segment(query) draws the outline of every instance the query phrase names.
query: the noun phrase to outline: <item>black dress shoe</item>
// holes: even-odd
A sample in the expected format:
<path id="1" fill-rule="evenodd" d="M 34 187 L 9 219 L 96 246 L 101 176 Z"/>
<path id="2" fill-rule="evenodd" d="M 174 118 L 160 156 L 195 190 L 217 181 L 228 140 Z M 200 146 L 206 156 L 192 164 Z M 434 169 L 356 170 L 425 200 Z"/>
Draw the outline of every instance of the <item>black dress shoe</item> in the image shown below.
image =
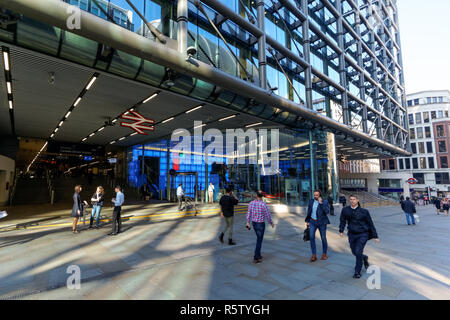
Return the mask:
<path id="1" fill-rule="evenodd" d="M 368 257 L 365 257 L 363 261 L 364 262 L 364 266 L 366 270 L 368 269 L 370 265 L 368 259 Z"/>
<path id="2" fill-rule="evenodd" d="M 357 279 L 361 278 L 361 274 L 354 274 L 353 278 Z"/>
<path id="3" fill-rule="evenodd" d="M 113 232 L 107 234 L 110 236 L 114 236 L 118 234 L 116 233 L 111 233 Z"/>
<path id="4" fill-rule="evenodd" d="M 236 245 L 235 241 L 234 243 L 232 239 L 229 239 L 229 240 L 228 244 L 231 245 Z"/>
<path id="5" fill-rule="evenodd" d="M 219 236 L 219 241 L 222 243 L 224 243 L 223 237 L 224 239 L 224 233 L 221 233 Z"/>

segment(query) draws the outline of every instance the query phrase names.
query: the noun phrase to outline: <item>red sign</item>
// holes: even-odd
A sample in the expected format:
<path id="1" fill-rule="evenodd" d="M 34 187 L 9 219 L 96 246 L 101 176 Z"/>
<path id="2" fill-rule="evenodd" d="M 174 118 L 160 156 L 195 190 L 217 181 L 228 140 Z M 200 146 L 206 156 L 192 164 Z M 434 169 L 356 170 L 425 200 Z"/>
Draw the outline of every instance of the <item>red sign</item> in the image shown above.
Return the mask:
<path id="1" fill-rule="evenodd" d="M 155 124 L 154 120 L 146 118 L 137 112 L 133 110 L 125 113 L 120 117 L 123 119 L 136 121 L 132 123 L 125 122 L 121 122 L 120 125 L 124 127 L 128 127 L 133 129 L 134 130 L 138 133 L 143 135 L 147 135 L 147 133 L 143 130 L 154 131 L 154 127 L 153 126 L 143 125 L 146 123 Z"/>
<path id="2" fill-rule="evenodd" d="M 417 180 L 413 178 L 411 178 L 407 180 L 408 183 L 412 185 L 416 184 L 417 182 Z"/>

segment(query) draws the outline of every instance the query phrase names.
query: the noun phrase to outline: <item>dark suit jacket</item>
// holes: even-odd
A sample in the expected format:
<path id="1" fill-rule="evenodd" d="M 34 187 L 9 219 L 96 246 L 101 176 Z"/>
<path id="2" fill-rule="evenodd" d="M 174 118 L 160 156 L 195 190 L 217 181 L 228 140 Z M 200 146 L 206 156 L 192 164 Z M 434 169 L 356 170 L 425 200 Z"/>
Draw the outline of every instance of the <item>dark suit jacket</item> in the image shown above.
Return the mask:
<path id="1" fill-rule="evenodd" d="M 402 208 L 405 213 L 411 214 L 415 213 L 415 205 L 412 201 L 408 200 L 404 200 L 406 201 L 403 201 L 403 205 Z"/>
<path id="2" fill-rule="evenodd" d="M 329 204 L 327 200 L 323 200 L 323 203 L 318 206 L 316 214 L 317 214 L 317 221 L 321 224 L 326 224 L 326 225 L 330 224 L 330 222 L 327 215 L 330 213 L 330 209 Z M 305 220 L 305 222 L 309 223 L 311 221 L 314 202 L 313 198 L 312 200 L 309 201 L 307 212 L 307 216 Z"/>

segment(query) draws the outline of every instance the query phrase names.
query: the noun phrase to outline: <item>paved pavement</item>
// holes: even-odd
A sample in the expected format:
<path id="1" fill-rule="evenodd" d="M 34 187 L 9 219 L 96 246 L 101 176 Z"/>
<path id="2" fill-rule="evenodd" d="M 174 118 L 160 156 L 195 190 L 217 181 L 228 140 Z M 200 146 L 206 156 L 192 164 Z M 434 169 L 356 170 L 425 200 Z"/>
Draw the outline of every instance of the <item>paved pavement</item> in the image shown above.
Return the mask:
<path id="1" fill-rule="evenodd" d="M 72 234 L 69 228 L 64 226 L 5 232 L 0 233 L 0 299 L 233 299 L 371 299 L 450 299 L 450 217 L 437 216 L 432 206 L 419 208 L 420 222 L 417 226 L 407 226 L 405 218 L 398 207 L 371 208 L 371 212 L 381 240 L 378 245 L 371 241 L 366 248 L 371 263 L 381 268 L 381 289 L 368 290 L 366 283 L 369 273 L 358 280 L 353 279 L 354 258 L 350 253 L 347 240 L 338 237 L 338 217 L 331 217 L 332 224 L 329 228 L 329 260 L 309 263 L 310 251 L 309 244 L 303 242 L 304 216 L 301 209 L 290 209 L 280 206 L 274 206 L 276 229 L 267 228 L 262 250 L 264 262 L 255 266 L 252 262 L 255 234 L 245 229 L 245 215 L 240 213 L 236 215 L 234 239 L 239 244 L 235 247 L 219 243 L 217 236 L 224 222 L 215 214 L 164 219 L 138 219 L 126 221 L 123 225 L 124 232 L 112 238 L 106 235 L 110 230 L 109 223 L 99 230 L 83 231 L 77 235 Z M 72 264 L 81 268 L 81 289 L 69 290 L 66 285 L 69 275 L 66 271 Z M 123 215 L 142 215 L 141 208 L 128 208 Z M 319 255 L 321 246 L 317 239 Z"/>

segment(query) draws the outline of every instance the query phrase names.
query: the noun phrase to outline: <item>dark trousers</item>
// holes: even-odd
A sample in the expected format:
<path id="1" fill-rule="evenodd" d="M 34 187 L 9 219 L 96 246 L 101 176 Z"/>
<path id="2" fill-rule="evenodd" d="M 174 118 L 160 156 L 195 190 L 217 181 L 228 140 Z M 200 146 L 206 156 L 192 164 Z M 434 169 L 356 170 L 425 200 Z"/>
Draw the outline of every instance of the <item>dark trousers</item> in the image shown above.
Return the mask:
<path id="1" fill-rule="evenodd" d="M 112 228 L 112 232 L 113 234 L 120 233 L 121 229 L 121 206 L 115 206 L 113 211 Z"/>
<path id="2" fill-rule="evenodd" d="M 348 234 L 348 235 L 350 246 L 352 253 L 356 257 L 355 274 L 360 274 L 361 272 L 362 267 L 363 263 L 363 260 L 368 258 L 367 256 L 363 254 L 364 248 L 369 238 L 369 237 L 368 233 L 355 234 L 349 233 Z"/>
<path id="3" fill-rule="evenodd" d="M 319 230 L 321 238 L 322 244 L 322 252 L 323 254 L 327 254 L 328 245 L 326 235 L 327 229 L 327 225 L 323 223 L 324 224 L 321 224 L 317 221 L 311 220 L 310 223 L 310 242 L 311 250 L 313 255 L 316 255 L 316 246 L 315 237 L 317 229 Z"/>
<path id="4" fill-rule="evenodd" d="M 256 260 L 260 258 L 261 256 L 261 251 L 262 243 L 264 235 L 265 229 L 265 224 L 263 221 L 262 223 L 256 222 L 252 222 L 253 227 L 257 237 L 256 247 L 255 249 L 254 260 Z"/>

